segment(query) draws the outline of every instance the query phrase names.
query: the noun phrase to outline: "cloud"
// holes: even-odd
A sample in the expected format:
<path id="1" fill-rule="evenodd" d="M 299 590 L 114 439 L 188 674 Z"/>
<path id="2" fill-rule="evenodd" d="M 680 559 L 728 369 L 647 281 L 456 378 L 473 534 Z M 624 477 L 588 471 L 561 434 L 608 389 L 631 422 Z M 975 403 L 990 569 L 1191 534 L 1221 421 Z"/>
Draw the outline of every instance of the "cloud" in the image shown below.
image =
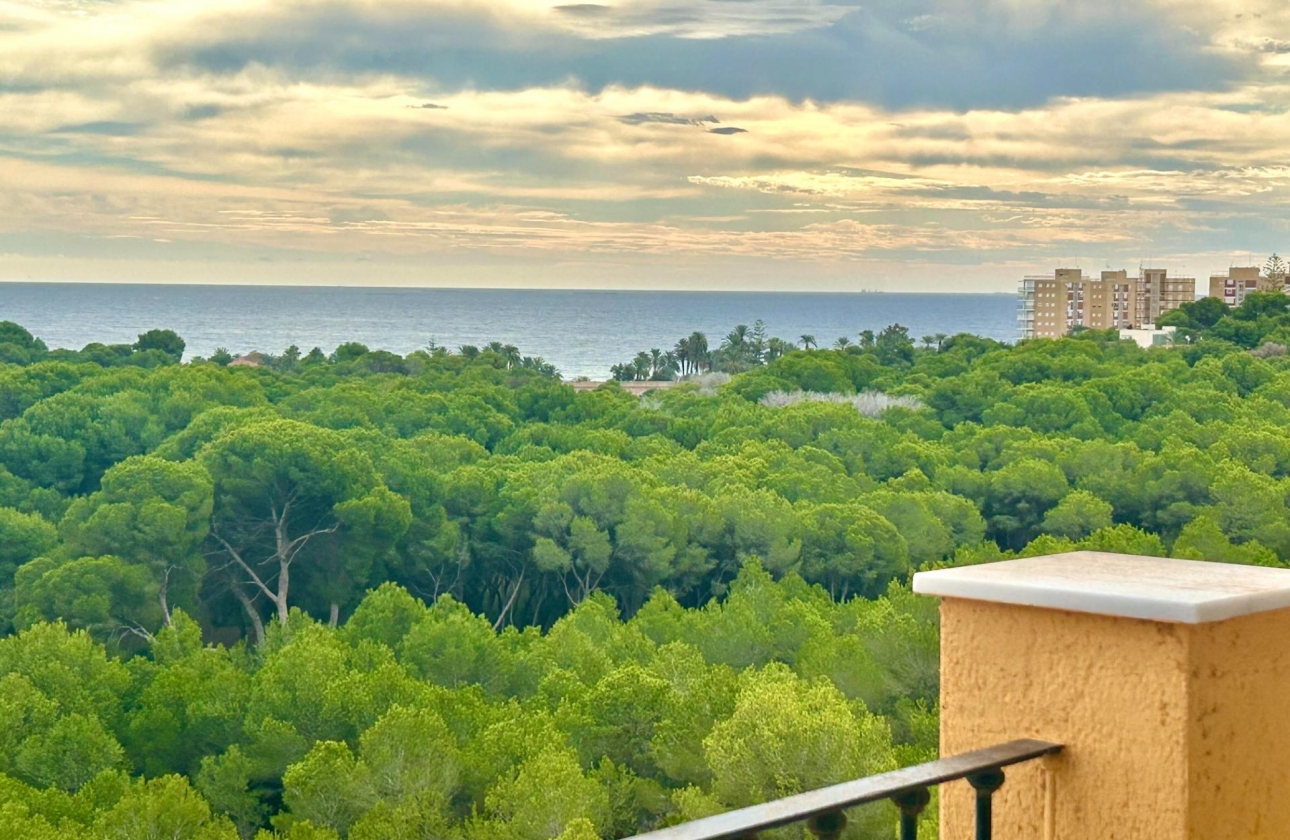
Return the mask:
<path id="1" fill-rule="evenodd" d="M 1277 88 L 1120 101 L 1071 100 L 1042 110 L 890 113 L 862 104 L 798 105 L 776 97 L 743 101 L 654 89 L 611 89 L 596 95 L 566 88 L 451 95 L 429 129 L 412 93 L 399 95 L 397 80 L 373 80 L 361 86 L 272 85 L 229 82 L 222 112 L 200 121 L 161 121 L 140 135 L 80 134 L 66 138 L 83 161 L 113 149 L 156 167 L 157 175 L 112 174 L 113 167 L 56 166 L 0 180 L 7 202 L 0 209 L 0 224 L 39 219 L 112 235 L 153 233 L 168 238 L 342 252 L 347 248 L 396 254 L 528 248 L 566 253 L 660 253 L 668 236 L 679 250 L 813 260 L 858 259 L 868 251 L 957 253 L 964 249 L 1040 249 L 1079 243 L 1120 243 L 1187 220 L 1240 219 L 1290 191 L 1281 151 L 1290 140 L 1289 91 Z M 703 131 L 642 139 L 640 127 L 706 125 L 716 112 L 752 129 L 739 144 L 714 146 Z M 11 114 L 78 107 L 67 99 L 11 96 Z M 192 91 L 156 82 L 154 113 L 192 99 Z M 1250 116 L 1225 109 L 1250 99 L 1282 103 L 1279 110 Z M 731 218 L 728 229 L 686 228 L 683 217 Z M 68 193 L 113 195 L 111 204 L 68 203 Z M 1224 207 L 1199 214 L 1182 199 L 1220 200 Z M 657 203 L 675 223 L 661 224 L 638 210 Z M 1149 167 L 1122 165 L 1133 154 L 1157 163 Z M 195 188 L 195 174 L 220 179 Z M 354 195 L 353 205 L 336 205 L 337 195 Z M 1180 154 L 1190 162 L 1184 169 L 1171 165 Z"/>
<path id="2" fill-rule="evenodd" d="M 91 134 L 111 136 L 129 136 L 139 133 L 144 127 L 141 123 L 122 121 L 103 120 L 59 127 L 50 132 L 56 134 Z"/>
<path id="3" fill-rule="evenodd" d="M 874 259 L 1006 263 L 1080 253 L 1206 253 L 1289 233 L 1290 81 L 1280 68 L 1287 3 L 1232 0 L 1078 0 L 873 0 L 864 5 L 810 0 L 642 0 L 570 6 L 537 0 L 200 0 L 170 4 L 67 1 L 0 5 L 0 246 L 45 255 L 68 252 L 111 259 L 166 238 L 165 259 L 215 260 L 221 252 L 296 259 L 523 259 L 536 252 L 555 262 L 692 255 L 709 267 L 729 258 L 772 259 L 797 266 Z"/>
<path id="4" fill-rule="evenodd" d="M 1258 52 L 1277 54 L 1285 54 L 1290 53 L 1290 40 L 1280 39 L 1265 37 L 1252 42 L 1240 41 L 1235 42 L 1236 46 Z"/>
<path id="5" fill-rule="evenodd" d="M 828 2 L 824 0 L 620 0 L 611 4 L 575 4 L 554 6 L 554 10 L 564 18 L 560 23 L 571 28 L 584 37 L 611 40 L 656 36 L 705 40 L 735 37 L 764 37 L 824 27 L 850 12 L 850 4 Z"/>
<path id="6" fill-rule="evenodd" d="M 555 11 L 565 14 L 582 17 L 590 16 L 595 17 L 603 17 L 612 14 L 612 7 L 601 4 L 595 4 L 586 3 L 582 4 L 572 4 L 556 6 Z"/>
<path id="7" fill-rule="evenodd" d="M 0 51 L 0 78 L 105 84 L 163 74 L 232 74 L 264 67 L 303 81 L 383 74 L 422 79 L 428 94 L 459 89 L 509 90 L 573 83 L 593 92 L 612 86 L 700 89 L 734 99 L 764 94 L 811 101 L 867 100 L 888 107 L 1016 107 L 1040 104 L 1056 96 L 1117 96 L 1169 90 L 1217 90 L 1251 78 L 1270 53 L 1240 45 L 1276 42 L 1287 16 L 1268 0 L 1265 18 L 1236 20 L 1227 12 L 1237 0 L 1200 4 L 1183 0 L 1031 0 L 876 0 L 862 5 L 849 0 L 632 0 L 603 4 L 566 5 L 533 0 L 203 0 L 162 5 L 125 0 L 85 6 L 78 15 L 51 14 L 45 6 L 28 7 L 23 26 Z"/>
<path id="8" fill-rule="evenodd" d="M 194 120 L 199 120 L 219 116 L 223 111 L 223 107 L 217 104 L 209 103 L 198 105 L 191 105 L 186 108 L 181 115 L 181 119 Z"/>
<path id="9" fill-rule="evenodd" d="M 617 120 L 629 125 L 638 125 L 652 123 L 674 125 L 703 126 L 708 123 L 715 124 L 720 122 L 716 117 L 711 115 L 695 118 L 680 116 L 675 114 L 662 112 L 644 113 L 637 113 L 619 116 Z"/>

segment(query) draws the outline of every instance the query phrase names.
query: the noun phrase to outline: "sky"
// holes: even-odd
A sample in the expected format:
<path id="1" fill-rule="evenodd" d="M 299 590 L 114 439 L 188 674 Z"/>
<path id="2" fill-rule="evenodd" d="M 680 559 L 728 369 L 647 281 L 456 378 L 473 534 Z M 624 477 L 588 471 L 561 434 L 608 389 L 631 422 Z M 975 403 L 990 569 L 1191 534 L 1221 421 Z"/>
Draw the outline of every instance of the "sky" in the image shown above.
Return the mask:
<path id="1" fill-rule="evenodd" d="M 618 0 L 576 4 L 544 0 L 0 0 L 0 280 L 701 289 L 1013 291 L 1020 276 L 1075 264 L 1088 270 L 1153 265 L 1200 277 L 1290 249 L 1290 1 L 1262 0 Z"/>

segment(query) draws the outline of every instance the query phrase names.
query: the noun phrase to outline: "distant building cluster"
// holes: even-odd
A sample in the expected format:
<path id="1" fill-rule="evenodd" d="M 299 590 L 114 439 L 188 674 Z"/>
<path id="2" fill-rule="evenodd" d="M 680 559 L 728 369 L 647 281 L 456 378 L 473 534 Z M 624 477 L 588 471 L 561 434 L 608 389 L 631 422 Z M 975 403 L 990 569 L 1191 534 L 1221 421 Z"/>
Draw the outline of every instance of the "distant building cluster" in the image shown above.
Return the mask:
<path id="1" fill-rule="evenodd" d="M 1284 280 L 1280 277 L 1261 274 L 1257 266 L 1230 268 L 1226 274 L 1210 276 L 1209 285 L 1209 296 L 1221 299 L 1230 306 L 1235 307 L 1242 303 L 1249 292 L 1258 291 L 1262 292 L 1284 290 Z"/>
<path id="2" fill-rule="evenodd" d="M 1077 328 L 1122 330 L 1141 343 L 1145 340 L 1158 344 L 1165 340 L 1163 331 L 1154 329 L 1157 319 L 1164 313 L 1197 299 L 1197 281 L 1190 277 L 1172 277 L 1163 268 L 1142 268 L 1136 277 L 1130 277 L 1126 270 L 1102 271 L 1099 277 L 1085 276 L 1080 268 L 1059 268 L 1051 275 L 1025 276 L 1019 287 L 1018 321 L 1020 338 L 1059 338 Z M 1229 268 L 1225 274 L 1211 275 L 1207 293 L 1233 307 L 1239 306 L 1249 292 L 1282 290 L 1285 284 L 1283 276 L 1263 274 L 1258 266 Z"/>
<path id="3" fill-rule="evenodd" d="M 1136 329 L 1155 322 L 1159 315 L 1195 299 L 1196 282 L 1194 278 L 1169 277 L 1166 269 L 1143 269 L 1137 277 L 1129 277 L 1127 270 L 1103 271 L 1099 278 L 1086 277 L 1080 268 L 1058 268 L 1053 275 L 1024 277 L 1019 292 L 1019 325 L 1022 338 L 1059 338 L 1078 326 L 1093 329 Z"/>

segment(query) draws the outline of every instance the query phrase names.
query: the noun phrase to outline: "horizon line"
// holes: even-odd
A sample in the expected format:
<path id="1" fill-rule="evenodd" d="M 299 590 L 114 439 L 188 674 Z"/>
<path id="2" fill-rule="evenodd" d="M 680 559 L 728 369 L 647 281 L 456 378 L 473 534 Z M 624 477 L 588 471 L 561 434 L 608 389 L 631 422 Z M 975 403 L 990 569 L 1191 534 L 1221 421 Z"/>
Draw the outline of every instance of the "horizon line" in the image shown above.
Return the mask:
<path id="1" fill-rule="evenodd" d="M 0 278 L 0 285 L 57 286 L 140 286 L 210 288 L 341 289 L 399 291 L 466 291 L 545 292 L 634 293 L 669 294 L 757 294 L 826 295 L 903 294 L 937 296 L 1016 296 L 1016 291 L 969 291 L 871 288 L 826 290 L 822 289 L 741 289 L 706 288 L 695 289 L 554 286 L 535 287 L 499 285 L 478 285 L 474 286 L 359 284 L 345 283 L 237 282 L 223 283 L 147 280 L 75 280 L 49 279 L 43 280 Z"/>

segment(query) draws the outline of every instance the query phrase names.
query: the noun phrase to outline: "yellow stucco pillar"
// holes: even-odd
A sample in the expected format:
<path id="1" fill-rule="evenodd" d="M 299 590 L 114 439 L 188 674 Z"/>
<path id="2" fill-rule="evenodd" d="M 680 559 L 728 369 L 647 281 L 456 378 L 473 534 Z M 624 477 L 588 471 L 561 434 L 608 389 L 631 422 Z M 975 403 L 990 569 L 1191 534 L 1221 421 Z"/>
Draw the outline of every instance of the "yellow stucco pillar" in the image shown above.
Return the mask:
<path id="1" fill-rule="evenodd" d="M 950 755 L 1019 738 L 1033 738 L 1065 744 L 1061 756 L 1008 769 L 1006 782 L 995 798 L 995 837 L 1001 840 L 1285 840 L 1290 837 L 1290 570 L 1090 552 L 1056 555 L 916 574 L 914 591 L 941 597 L 941 751 Z M 972 838 L 973 793 L 960 781 L 941 789 L 941 838 Z"/>

